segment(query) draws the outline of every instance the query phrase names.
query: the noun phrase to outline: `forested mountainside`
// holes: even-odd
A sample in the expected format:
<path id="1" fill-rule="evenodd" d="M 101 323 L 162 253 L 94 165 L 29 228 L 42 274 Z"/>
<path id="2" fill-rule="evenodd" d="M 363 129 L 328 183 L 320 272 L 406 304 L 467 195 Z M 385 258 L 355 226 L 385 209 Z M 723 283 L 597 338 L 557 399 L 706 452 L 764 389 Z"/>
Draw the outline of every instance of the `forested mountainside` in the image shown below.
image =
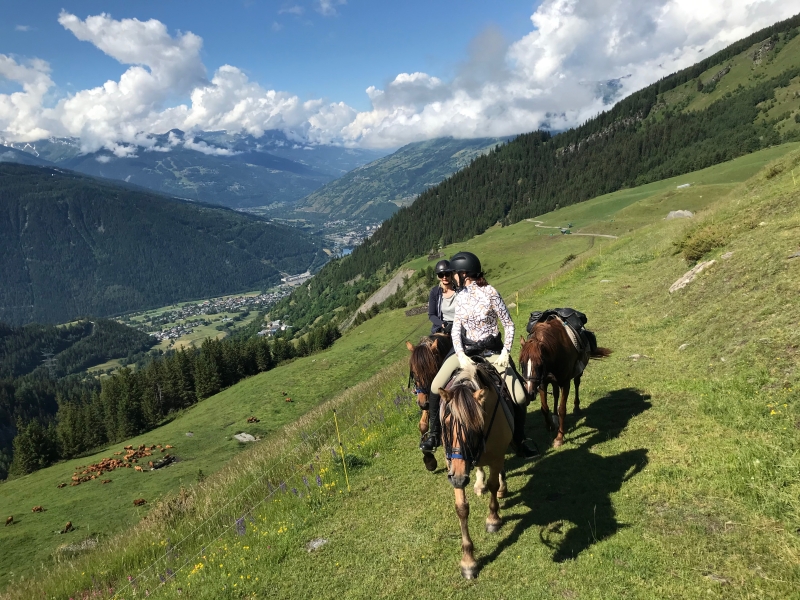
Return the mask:
<path id="1" fill-rule="evenodd" d="M 335 178 L 382 155 L 374 150 L 300 145 L 290 140 L 282 132 L 272 131 L 259 138 L 244 134 L 229 134 L 225 132 L 201 132 L 195 135 L 175 130 L 154 137 L 158 151 L 138 147 L 133 156 L 121 158 L 106 150 L 82 154 L 79 139 L 55 138 L 28 143 L 15 143 L 0 147 L 0 163 L 6 151 L 22 151 L 22 155 L 9 156 L 6 161 L 27 164 L 45 164 L 49 161 L 61 167 L 94 176 L 121 180 L 159 192 L 191 200 L 211 203 L 236 208 L 293 203 Z"/>
<path id="2" fill-rule="evenodd" d="M 13 147 L 0 145 L 0 163 L 12 163 L 41 166 L 54 166 L 52 163 L 42 158 L 38 157 L 17 149 Z"/>
<path id="3" fill-rule="evenodd" d="M 326 214 L 331 219 L 364 219 L 374 221 L 381 221 L 391 216 L 401 207 L 410 205 L 419 194 L 465 166 L 469 165 L 471 161 L 503 142 L 504 138 L 484 138 L 468 139 L 438 138 L 432 140 L 408 144 L 392 154 L 358 168 L 315 191 L 296 205 L 299 210 Z"/>
<path id="4" fill-rule="evenodd" d="M 11 443 L 17 432 L 17 424 L 36 422 L 38 428 L 46 432 L 48 422 L 55 416 L 62 400 L 76 394 L 87 394 L 99 386 L 92 380 L 87 381 L 79 375 L 88 368 L 115 358 L 134 357 L 148 350 L 154 343 L 155 338 L 114 321 L 98 319 L 93 321 L 84 320 L 60 326 L 33 324 L 16 328 L 0 322 L 0 479 L 5 478 L 12 459 Z"/>
<path id="5" fill-rule="evenodd" d="M 620 101 L 612 109 L 571 130 L 553 136 L 544 130 L 525 134 L 474 160 L 471 165 L 421 194 L 415 202 L 383 223 L 374 235 L 349 256 L 329 263 L 309 284 L 276 306 L 274 313 L 288 316 L 298 328 L 323 316 L 341 318 L 355 310 L 365 296 L 379 285 L 381 276 L 409 259 L 446 244 L 471 238 L 497 223 L 508 224 L 609 192 L 693 171 L 785 141 L 800 139 L 800 14 L 753 34 L 689 68 L 669 76 Z"/>
<path id="6" fill-rule="evenodd" d="M 0 165 L 0 282 L 0 320 L 14 324 L 33 322 L 57 323 L 85 315 L 103 316 L 169 304 L 178 301 L 268 287 L 279 282 L 281 271 L 294 273 L 318 266 L 325 261 L 319 243 L 298 231 L 223 208 L 210 207 L 125 188 L 68 171 L 4 163 Z"/>

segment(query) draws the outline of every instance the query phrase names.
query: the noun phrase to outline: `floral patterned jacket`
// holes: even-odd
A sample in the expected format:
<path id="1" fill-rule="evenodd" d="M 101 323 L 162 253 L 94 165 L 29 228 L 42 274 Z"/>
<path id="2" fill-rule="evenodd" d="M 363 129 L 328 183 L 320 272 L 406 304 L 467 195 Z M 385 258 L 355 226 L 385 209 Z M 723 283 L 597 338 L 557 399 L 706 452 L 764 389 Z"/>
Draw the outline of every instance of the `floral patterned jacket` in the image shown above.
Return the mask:
<path id="1" fill-rule="evenodd" d="M 499 333 L 498 320 L 502 322 L 505 334 L 504 339 L 504 349 L 510 353 L 515 333 L 515 327 L 504 302 L 495 288 L 490 285 L 479 287 L 474 281 L 460 291 L 456 298 L 456 308 L 452 331 L 453 346 L 456 353 L 464 352 L 463 343 L 461 337 L 462 325 L 467 338 L 472 341 L 476 342 Z"/>

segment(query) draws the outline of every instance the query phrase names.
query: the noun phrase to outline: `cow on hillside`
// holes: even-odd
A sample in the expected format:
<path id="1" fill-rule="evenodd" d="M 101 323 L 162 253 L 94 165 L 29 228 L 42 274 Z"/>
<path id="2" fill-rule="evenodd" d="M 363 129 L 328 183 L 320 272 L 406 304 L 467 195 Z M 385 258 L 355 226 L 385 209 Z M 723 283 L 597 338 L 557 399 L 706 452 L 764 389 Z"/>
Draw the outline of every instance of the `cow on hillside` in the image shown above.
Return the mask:
<path id="1" fill-rule="evenodd" d="M 37 512 L 43 512 L 44 510 L 42 506 L 41 505 L 37 505 L 32 508 L 32 512 L 36 513 Z"/>
<path id="2" fill-rule="evenodd" d="M 5 526 L 12 525 L 14 524 L 13 517 L 14 516 L 8 516 L 6 520 Z"/>
<path id="3" fill-rule="evenodd" d="M 140 499 L 135 499 L 133 502 L 134 506 L 141 506 L 145 504 L 146 502 L 147 501 L 143 498 L 138 498 Z"/>

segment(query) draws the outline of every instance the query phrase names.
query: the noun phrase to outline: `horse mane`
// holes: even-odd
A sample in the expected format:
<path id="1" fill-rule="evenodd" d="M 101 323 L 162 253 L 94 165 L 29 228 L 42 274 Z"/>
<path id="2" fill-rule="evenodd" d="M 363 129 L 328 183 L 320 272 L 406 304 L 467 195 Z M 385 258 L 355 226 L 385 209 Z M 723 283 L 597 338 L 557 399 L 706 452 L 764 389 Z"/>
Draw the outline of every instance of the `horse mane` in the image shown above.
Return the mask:
<path id="1" fill-rule="evenodd" d="M 480 370 L 476 367 L 464 369 L 456 376 L 450 389 L 450 400 L 448 404 L 452 417 L 465 431 L 482 431 L 484 426 L 484 412 L 482 407 L 472 395 L 481 388 L 481 379 Z"/>
<path id="2" fill-rule="evenodd" d="M 445 339 L 450 337 L 442 334 L 435 334 L 421 338 L 420 343 L 413 348 L 410 361 L 411 369 L 416 375 L 420 381 L 424 381 L 426 385 L 433 381 L 439 369 L 439 354 L 431 348 L 434 342 L 439 341 L 438 349 L 442 344 L 446 343 Z"/>

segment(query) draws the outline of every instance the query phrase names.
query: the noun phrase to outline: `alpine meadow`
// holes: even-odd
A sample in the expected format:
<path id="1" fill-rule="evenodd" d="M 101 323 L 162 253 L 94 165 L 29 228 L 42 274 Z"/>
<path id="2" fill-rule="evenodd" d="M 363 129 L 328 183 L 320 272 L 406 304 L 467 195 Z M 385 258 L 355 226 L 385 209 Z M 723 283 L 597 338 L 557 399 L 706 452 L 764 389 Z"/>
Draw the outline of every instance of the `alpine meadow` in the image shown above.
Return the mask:
<path id="1" fill-rule="evenodd" d="M 469 115 L 502 120 L 531 108 L 521 101 L 480 112 L 476 99 L 519 80 L 523 42 L 499 41 L 506 21 L 480 35 L 448 81 L 414 71 L 368 91 L 372 112 L 313 99 L 262 89 L 210 35 L 202 52 L 225 64 L 190 86 L 203 39 L 184 29 L 172 35 L 158 19 L 177 18 L 166 6 L 145 21 L 106 15 L 77 18 L 62 8 L 59 25 L 129 68 L 122 80 L 49 100 L 27 135 L 19 133 L 36 112 L 20 100 L 59 68 L 0 53 L 0 82 L 25 75 L 21 90 L 0 88 L 0 429 L 0 599 L 466 598 L 673 599 L 695 598 L 800 598 L 800 138 L 800 13 L 753 32 L 739 23 L 735 2 L 716 37 L 694 32 L 692 65 L 617 96 L 626 79 L 582 80 L 571 89 L 594 95 L 601 112 L 559 129 L 556 107 L 526 130 L 470 129 Z M 456 337 L 475 345 L 466 293 L 496 288 L 515 326 L 511 357 L 529 401 L 522 434 L 539 452 L 525 457 L 515 436 L 506 453 L 501 492 L 475 470 L 498 418 L 514 429 L 513 409 L 485 412 L 488 384 L 479 378 L 469 393 L 480 430 L 470 438 L 455 392 L 419 378 L 408 351 L 431 333 L 429 294 L 454 270 L 467 283 L 455 293 Z M 585 314 L 605 358 L 589 361 L 579 335 L 566 341 L 587 356 L 571 379 L 563 422 L 553 404 L 554 365 L 520 360 L 532 312 L 569 306 Z M 270 11 L 271 35 L 286 45 L 304 41 L 339 49 L 357 3 L 301 2 Z M 556 52 L 545 36 L 587 36 L 569 20 L 592 7 L 622 20 L 623 9 L 613 3 L 544 1 L 534 8 L 533 26 L 542 53 Z M 137 97 L 136 78 L 170 77 L 175 90 L 150 103 L 146 120 L 126 103 Z M 88 97 L 98 103 L 80 132 L 57 122 Z M 645 53 L 651 15 L 641 8 L 641 44 L 624 51 Z M 112 110 L 98 99 L 119 89 L 131 96 Z M 485 23 L 487 7 L 464 7 L 460 18 Z M 456 269 L 459 257 L 464 251 L 479 257 L 479 270 Z M 475 103 L 453 114 L 450 86 Z M 209 7 L 201 2 L 183 27 L 198 29 Z M 505 351 L 484 345 L 480 355 L 502 360 Z M 485 317 L 495 328 L 506 312 L 493 308 Z M 114 138 L 115 114 L 132 110 Z M 554 75 L 532 106 L 560 84 Z M 357 64 L 353 35 L 343 56 Z M 558 57 L 567 65 L 594 56 Z M 428 135 L 413 133 L 436 117 Z M 673 18 L 664 1 L 659 23 Z M 539 410 L 541 392 L 554 414 Z M 463 378 L 472 372 L 458 351 Z M 590 11 L 596 30 L 606 22 Z M 183 93 L 192 104 L 172 106 Z M 3 121 L 8 106 L 19 119 Z"/>

